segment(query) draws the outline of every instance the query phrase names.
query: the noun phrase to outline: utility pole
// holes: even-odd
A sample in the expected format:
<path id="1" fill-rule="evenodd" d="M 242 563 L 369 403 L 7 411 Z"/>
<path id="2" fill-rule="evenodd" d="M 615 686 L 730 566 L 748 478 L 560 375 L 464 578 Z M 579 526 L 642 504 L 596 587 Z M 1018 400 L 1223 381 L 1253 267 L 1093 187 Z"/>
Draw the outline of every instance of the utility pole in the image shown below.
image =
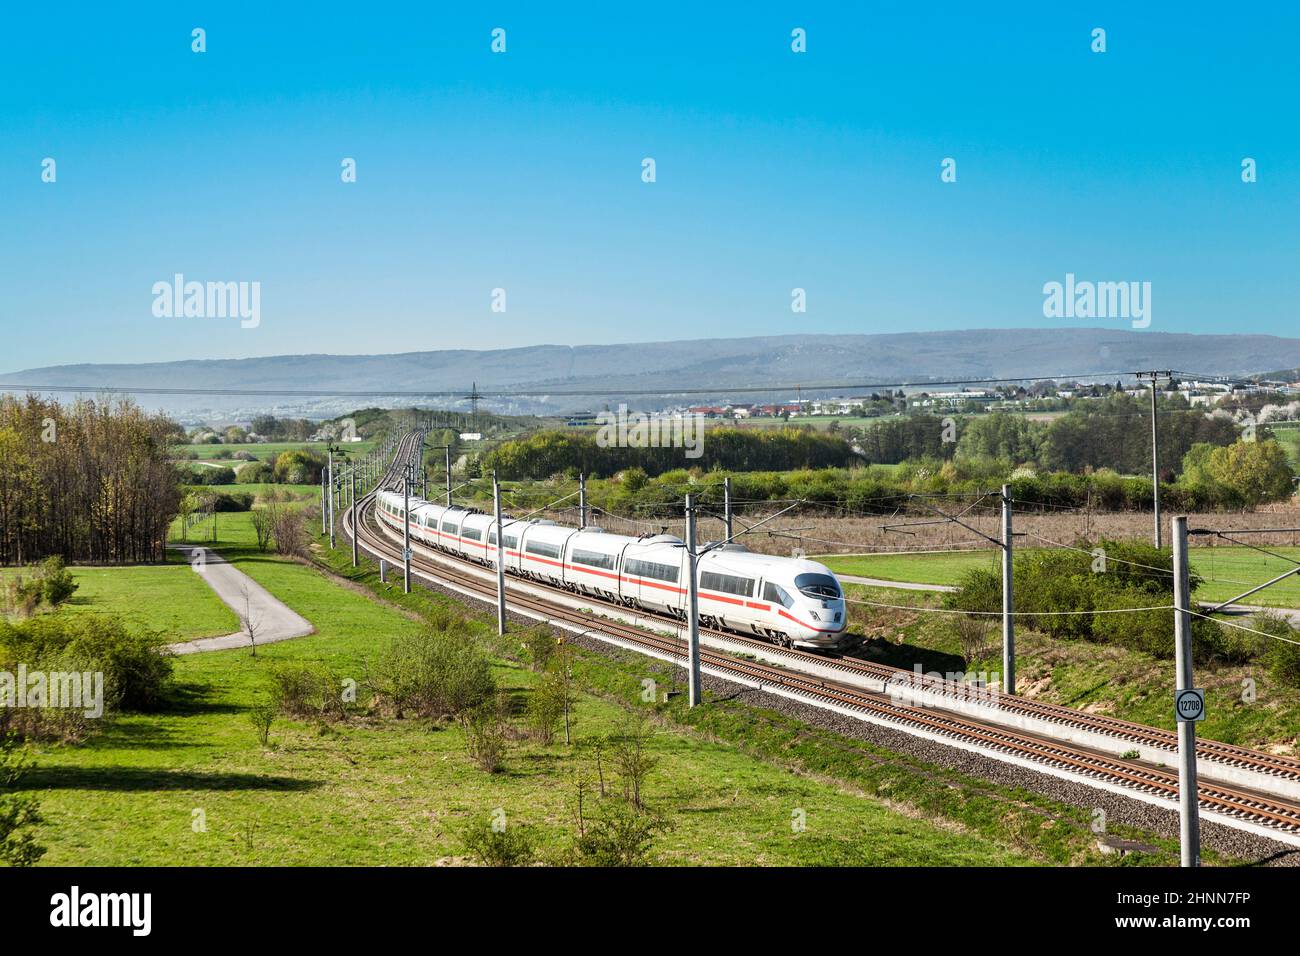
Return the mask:
<path id="1" fill-rule="evenodd" d="M 332 447 L 327 449 L 328 455 L 328 483 L 329 491 L 327 495 L 329 512 L 329 523 L 328 523 L 330 547 L 332 550 L 335 546 L 335 517 L 333 491 L 334 485 L 334 475 L 333 466 Z"/>
<path id="2" fill-rule="evenodd" d="M 729 541 L 733 538 L 733 523 L 731 481 L 730 475 L 724 478 L 724 513 L 725 531 L 724 540 Z"/>
<path id="3" fill-rule="evenodd" d="M 1153 372 L 1151 384 L 1152 457 L 1153 479 L 1153 530 L 1155 547 L 1159 549 L 1161 545 L 1160 497 L 1159 482 L 1158 437 L 1157 410 L 1157 381 Z"/>
<path id="4" fill-rule="evenodd" d="M 445 456 L 446 507 L 452 507 L 452 484 L 451 461 L 451 445 L 444 446 Z"/>
<path id="5" fill-rule="evenodd" d="M 1013 540 L 1011 488 L 1009 484 L 1002 486 L 1001 496 L 1002 502 L 1002 624 L 1003 650 L 1003 692 L 1010 694 L 1015 694 L 1014 600 L 1013 595 Z"/>
<path id="6" fill-rule="evenodd" d="M 1162 536 L 1160 506 L 1157 400 L 1158 381 L 1162 376 L 1171 380 L 1174 374 L 1173 370 L 1152 370 L 1144 372 L 1140 371 L 1134 373 L 1139 380 L 1150 377 L 1151 386 L 1151 425 L 1152 447 L 1153 509 L 1153 538 L 1156 549 L 1161 548 Z"/>
<path id="7" fill-rule="evenodd" d="M 356 508 L 357 482 L 356 470 L 355 465 L 350 474 L 351 491 L 350 498 L 350 507 L 352 518 L 352 565 L 355 569 L 358 565 L 358 517 Z"/>
<path id="8" fill-rule="evenodd" d="M 493 469 L 493 490 L 496 527 L 497 558 L 496 563 L 498 595 L 497 593 L 497 603 L 498 634 L 503 636 L 506 632 L 505 571 L 504 565 L 505 553 L 500 488 L 497 477 L 497 471 Z"/>
<path id="9" fill-rule="evenodd" d="M 411 557 L 410 534 L 409 496 L 410 484 L 409 478 L 404 476 L 403 481 L 404 507 L 404 548 L 403 552 L 404 568 L 404 593 L 410 594 L 410 575 Z"/>
<path id="10" fill-rule="evenodd" d="M 696 542 L 696 521 L 693 496 L 687 494 L 685 503 L 686 515 L 686 542 L 688 577 L 688 587 L 689 653 L 688 668 L 689 692 L 688 699 L 690 707 L 694 707 L 701 703 L 701 682 L 698 611 L 698 584 Z"/>
<path id="11" fill-rule="evenodd" d="M 327 477 L 325 471 L 321 472 L 321 497 L 322 523 L 321 534 L 324 535 L 327 530 L 328 515 L 327 492 Z"/>
<path id="12" fill-rule="evenodd" d="M 585 529 L 588 524 L 588 514 L 586 490 L 585 473 L 579 473 L 579 525 L 580 529 Z"/>
<path id="13" fill-rule="evenodd" d="M 1194 688 L 1191 646 L 1191 623 L 1189 570 L 1186 516 L 1175 516 L 1172 521 L 1172 537 L 1174 592 L 1176 693 Z M 1200 867 L 1199 809 L 1196 755 L 1196 725 L 1194 720 L 1182 720 L 1176 704 L 1179 747 L 1179 789 L 1181 865 L 1185 867 Z"/>

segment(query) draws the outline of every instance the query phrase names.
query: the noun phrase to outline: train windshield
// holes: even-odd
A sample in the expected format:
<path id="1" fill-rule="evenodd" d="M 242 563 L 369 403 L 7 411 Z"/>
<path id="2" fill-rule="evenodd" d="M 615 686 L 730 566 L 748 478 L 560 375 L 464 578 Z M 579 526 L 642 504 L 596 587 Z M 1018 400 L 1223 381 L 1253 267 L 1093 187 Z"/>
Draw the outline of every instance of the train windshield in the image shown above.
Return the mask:
<path id="1" fill-rule="evenodd" d="M 841 598 L 841 593 L 837 580 L 832 575 L 816 573 L 803 573 L 795 577 L 795 586 L 804 595 L 815 598 Z"/>

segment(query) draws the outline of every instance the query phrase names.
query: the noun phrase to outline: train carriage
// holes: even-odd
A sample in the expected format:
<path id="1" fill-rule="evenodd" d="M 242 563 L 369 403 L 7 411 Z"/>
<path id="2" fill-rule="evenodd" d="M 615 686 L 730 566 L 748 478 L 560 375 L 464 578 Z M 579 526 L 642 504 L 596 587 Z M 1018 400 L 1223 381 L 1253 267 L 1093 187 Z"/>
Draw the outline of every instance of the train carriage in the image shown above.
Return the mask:
<path id="1" fill-rule="evenodd" d="M 622 594 L 626 603 L 669 614 L 684 619 L 687 602 L 686 552 L 684 542 L 672 535 L 657 535 L 631 542 L 625 550 L 621 572 Z"/>
<path id="2" fill-rule="evenodd" d="M 490 556 L 494 554 L 495 548 L 488 549 L 488 528 L 495 525 L 495 517 L 476 512 L 467 514 L 462 520 L 460 532 L 461 553 L 467 557 L 480 562 L 486 562 Z"/>
<path id="3" fill-rule="evenodd" d="M 565 547 L 569 538 L 579 532 L 575 529 L 561 526 L 549 521 L 538 521 L 530 524 L 521 536 L 520 544 L 521 556 L 521 574 L 560 587 L 565 586 L 564 567 Z"/>
<path id="4" fill-rule="evenodd" d="M 518 574 L 522 572 L 522 552 L 519 545 L 520 537 L 532 522 L 510 518 L 502 517 L 502 536 L 504 548 L 504 564 L 507 572 Z M 496 558 L 497 530 L 494 519 L 487 533 L 487 558 L 490 565 L 495 568 Z"/>
<path id="5" fill-rule="evenodd" d="M 600 528 L 586 528 L 578 531 L 568 538 L 564 561 L 564 577 L 567 586 L 574 590 L 618 603 L 622 601 L 619 571 L 623 554 L 631 541 L 625 536 L 605 534 Z"/>

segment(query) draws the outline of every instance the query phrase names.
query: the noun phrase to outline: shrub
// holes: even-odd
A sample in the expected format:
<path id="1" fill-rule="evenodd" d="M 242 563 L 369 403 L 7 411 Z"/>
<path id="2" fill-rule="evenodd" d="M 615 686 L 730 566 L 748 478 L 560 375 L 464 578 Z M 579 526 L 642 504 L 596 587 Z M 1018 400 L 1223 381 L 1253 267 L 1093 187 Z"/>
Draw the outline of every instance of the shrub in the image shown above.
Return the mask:
<path id="1" fill-rule="evenodd" d="M 340 720 L 346 718 L 348 711 L 341 692 L 343 681 L 324 664 L 289 664 L 274 668 L 270 673 L 271 697 L 279 713 L 292 717 L 325 720 Z"/>
<path id="2" fill-rule="evenodd" d="M 543 675 L 533 690 L 528 702 L 528 719 L 530 728 L 535 739 L 543 745 L 548 745 L 553 741 L 557 725 L 564 715 L 569 692 L 564 676 L 554 667 Z"/>
<path id="3" fill-rule="evenodd" d="M 272 701 L 262 701 L 253 705 L 248 712 L 248 718 L 253 725 L 262 746 L 266 748 L 269 744 L 269 734 L 278 711 L 277 707 Z"/>
<path id="4" fill-rule="evenodd" d="M 272 521 L 272 537 L 278 554 L 293 557 L 303 557 L 307 554 L 309 540 L 305 523 L 305 515 L 302 510 L 284 507 L 274 509 Z"/>
<path id="5" fill-rule="evenodd" d="M 496 689 L 487 657 L 464 631 L 427 628 L 417 633 L 396 638 L 370 667 L 369 682 L 379 698 L 400 717 L 409 712 L 422 717 L 438 718 L 457 715 L 492 698 Z"/>
<path id="6" fill-rule="evenodd" d="M 39 576 L 41 581 L 43 599 L 50 607 L 56 607 L 66 601 L 79 587 L 73 580 L 71 573 L 66 567 L 61 556 L 51 556 L 41 563 Z"/>
<path id="7" fill-rule="evenodd" d="M 491 826 L 471 822 L 459 833 L 459 838 L 467 854 L 481 865 L 492 867 L 514 867 L 530 865 L 534 855 L 534 849 L 530 835 L 525 827 L 515 826 L 496 829 Z"/>
<path id="8" fill-rule="evenodd" d="M 153 710 L 161 703 L 172 674 L 172 662 L 161 635 L 147 632 L 131 633 L 119 618 L 93 614 L 71 616 L 42 616 L 21 622 L 0 622 L 0 662 L 11 672 L 21 660 L 29 669 L 103 672 L 105 710 Z"/>
<path id="9" fill-rule="evenodd" d="M 478 766 L 487 773 L 495 773 L 500 770 L 508 747 L 507 731 L 508 727 L 507 715 L 509 706 L 503 697 L 494 697 L 460 713 L 459 718 L 464 736 L 467 753 Z"/>
<path id="10" fill-rule="evenodd" d="M 553 656 L 557 645 L 555 636 L 546 625 L 537 625 L 527 630 L 521 638 L 521 644 L 526 658 L 532 669 L 536 672 L 545 671 L 549 662 Z"/>
<path id="11" fill-rule="evenodd" d="M 614 798 L 607 798 L 599 801 L 595 815 L 579 819 L 579 832 L 573 844 L 574 862 L 584 866 L 607 867 L 627 867 L 647 865 L 650 861 L 654 836 L 671 828 L 668 820 L 659 813 L 642 811 L 625 801 Z"/>
<path id="12" fill-rule="evenodd" d="M 1262 660 L 1273 679 L 1286 686 L 1300 688 L 1300 645 L 1291 642 L 1300 641 L 1300 630 L 1292 626 L 1287 619 L 1271 612 L 1256 614 L 1251 624 L 1255 629 L 1270 634 L 1272 639 L 1259 636 L 1260 643 L 1266 645 L 1262 652 Z"/>
<path id="13" fill-rule="evenodd" d="M 31 766 L 26 750 L 16 735 L 0 732 L 0 863 L 15 867 L 32 866 L 45 853 L 45 849 L 35 842 L 34 828 L 43 821 L 38 804 L 31 796 L 17 794 L 18 784 Z"/>

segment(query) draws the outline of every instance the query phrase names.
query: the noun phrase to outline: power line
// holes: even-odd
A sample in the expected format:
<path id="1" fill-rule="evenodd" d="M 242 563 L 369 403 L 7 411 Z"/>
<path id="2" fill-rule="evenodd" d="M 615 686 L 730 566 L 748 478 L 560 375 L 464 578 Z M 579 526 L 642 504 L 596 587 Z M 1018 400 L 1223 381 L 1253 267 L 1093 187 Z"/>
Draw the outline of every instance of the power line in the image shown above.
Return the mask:
<path id="1" fill-rule="evenodd" d="M 875 383 L 851 383 L 777 384 L 757 386 L 719 386 L 707 388 L 620 389 L 606 385 L 589 389 L 558 389 L 544 386 L 488 391 L 473 390 L 479 399 L 551 396 L 605 397 L 636 396 L 659 397 L 678 395 L 751 394 L 799 390 L 820 391 L 857 391 L 961 385 L 1003 384 L 1133 375 L 1132 371 L 1112 371 L 1068 374 L 1056 373 L 1016 377 L 928 380 Z M 340 390 L 336 389 L 292 389 L 276 387 L 206 388 L 15 384 L 2 385 L 3 391 L 102 393 L 127 393 L 165 395 L 321 397 L 413 397 L 466 399 L 465 389 L 405 390 L 383 389 Z"/>

